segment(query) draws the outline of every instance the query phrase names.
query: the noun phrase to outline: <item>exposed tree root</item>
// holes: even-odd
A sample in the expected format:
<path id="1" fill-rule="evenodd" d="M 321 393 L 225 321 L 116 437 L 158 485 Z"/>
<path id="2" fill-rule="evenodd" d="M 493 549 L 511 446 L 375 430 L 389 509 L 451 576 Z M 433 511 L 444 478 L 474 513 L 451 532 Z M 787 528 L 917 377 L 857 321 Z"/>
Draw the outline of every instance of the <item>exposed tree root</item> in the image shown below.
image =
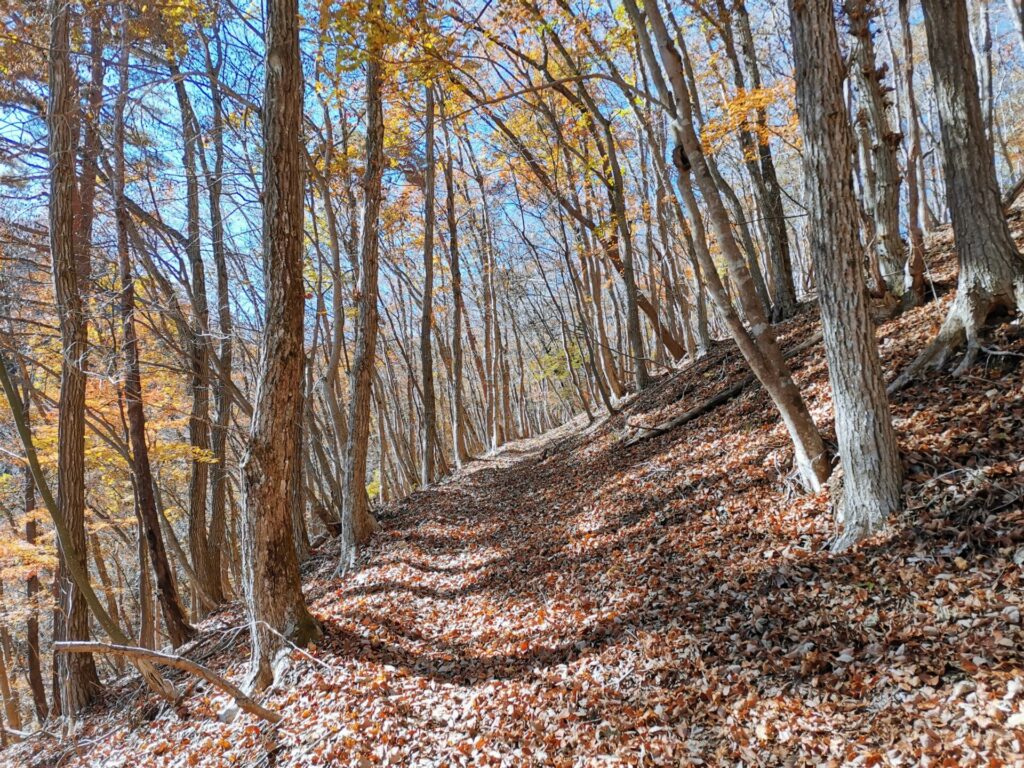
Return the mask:
<path id="1" fill-rule="evenodd" d="M 976 361 L 981 350 L 980 333 L 989 317 L 998 310 L 1015 310 L 1024 303 L 1020 295 L 1014 299 L 1013 294 L 1000 296 L 970 294 L 961 290 L 956 297 L 944 322 L 935 338 L 901 374 L 888 386 L 888 393 L 892 395 L 905 387 L 929 369 L 941 370 L 961 348 L 966 346 L 963 356 L 953 371 L 953 376 L 958 377 L 964 375 Z M 1019 286 L 1016 292 L 1021 293 Z"/>

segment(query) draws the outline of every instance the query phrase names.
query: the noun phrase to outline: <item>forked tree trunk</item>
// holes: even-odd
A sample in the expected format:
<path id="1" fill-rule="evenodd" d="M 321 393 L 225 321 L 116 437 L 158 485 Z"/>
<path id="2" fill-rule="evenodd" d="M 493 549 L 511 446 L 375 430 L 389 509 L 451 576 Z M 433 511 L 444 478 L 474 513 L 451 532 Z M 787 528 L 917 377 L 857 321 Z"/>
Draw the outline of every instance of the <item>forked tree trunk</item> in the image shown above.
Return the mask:
<path id="1" fill-rule="evenodd" d="M 275 658 L 286 640 L 301 646 L 320 636 L 319 626 L 305 605 L 292 530 L 292 509 L 302 503 L 302 452 L 304 339 L 302 117 L 303 81 L 299 49 L 297 0 L 268 0 L 266 11 L 266 68 L 263 113 L 264 162 L 263 253 L 266 305 L 257 399 L 243 469 L 245 495 L 243 521 L 243 586 L 250 615 L 251 651 L 250 685 L 255 691 L 273 682 Z"/>
<path id="2" fill-rule="evenodd" d="M 914 85 L 915 68 L 913 43 L 909 18 L 909 0 L 899 0 L 898 7 L 903 54 L 903 88 L 905 96 L 907 131 L 907 177 L 909 251 L 904 279 L 904 307 L 923 303 L 925 296 L 924 238 L 921 211 L 923 190 L 919 182 L 921 174 L 922 160 L 919 113 Z"/>
<path id="3" fill-rule="evenodd" d="M 851 187 L 854 140 L 842 96 L 843 69 L 831 0 L 790 0 L 790 18 L 796 73 L 796 96 L 804 144 L 805 189 L 811 215 L 811 247 L 815 268 L 841 464 L 844 472 L 842 499 L 833 499 L 842 529 L 832 548 L 841 550 L 879 528 L 900 507 L 901 465 L 889 410 L 861 262 L 857 210 Z"/>
<path id="4" fill-rule="evenodd" d="M 1002 208 L 991 143 L 986 138 L 976 80 L 965 0 L 922 0 L 941 129 L 946 186 L 960 270 L 956 297 L 936 338 L 893 384 L 893 389 L 903 386 L 929 366 L 940 367 L 966 342 L 968 350 L 954 372 L 961 375 L 973 362 L 980 348 L 978 332 L 994 310 L 1020 311 L 1024 306 L 1024 260 L 1013 242 Z"/>

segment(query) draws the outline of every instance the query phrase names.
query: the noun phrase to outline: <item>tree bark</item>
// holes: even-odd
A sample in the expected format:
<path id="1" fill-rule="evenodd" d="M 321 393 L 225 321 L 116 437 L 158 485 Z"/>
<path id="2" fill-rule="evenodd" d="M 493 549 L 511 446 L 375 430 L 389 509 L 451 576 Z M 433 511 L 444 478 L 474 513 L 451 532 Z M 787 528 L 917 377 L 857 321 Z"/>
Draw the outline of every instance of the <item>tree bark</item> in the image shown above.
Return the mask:
<path id="1" fill-rule="evenodd" d="M 302 506 L 302 453 L 304 341 L 302 115 L 303 81 L 299 47 L 297 0 L 268 0 L 266 11 L 266 66 L 262 126 L 264 147 L 263 176 L 263 263 L 266 303 L 257 398 L 243 468 L 244 498 L 243 531 L 243 584 L 249 615 L 252 650 L 249 686 L 256 691 L 274 681 L 274 665 L 286 639 L 301 646 L 319 637 L 321 627 L 305 606 L 292 528 L 292 508 Z"/>
<path id="2" fill-rule="evenodd" d="M 74 71 L 71 64 L 69 35 L 71 4 L 68 0 L 50 0 L 48 147 L 50 166 L 49 235 L 53 276 L 62 347 L 61 382 L 58 409 L 57 513 L 68 532 L 71 552 L 59 547 L 63 562 L 62 573 L 71 565 L 67 558 L 86 552 L 84 470 L 85 373 L 82 367 L 87 353 L 86 319 L 76 258 L 74 218 L 75 179 L 75 129 L 77 108 Z M 74 717 L 95 697 L 100 685 L 93 657 L 84 655 L 61 660 L 59 672 L 64 713 Z M 86 602 L 78 586 L 65 573 L 60 580 L 60 609 L 62 617 L 56 634 L 62 639 L 84 641 L 89 639 L 89 626 Z"/>
<path id="3" fill-rule="evenodd" d="M 861 262 L 857 210 L 851 187 L 854 140 L 842 95 L 843 67 L 831 0 L 789 0 L 791 30 L 796 71 L 796 98 L 804 142 L 805 194 L 811 213 L 811 248 L 816 272 L 823 331 L 843 477 L 842 499 L 833 499 L 842 530 L 832 547 L 839 551 L 880 528 L 900 508 L 901 465 L 889 409 Z"/>
<path id="4" fill-rule="evenodd" d="M 902 387 L 927 367 L 940 367 L 966 342 L 968 350 L 954 372 L 961 375 L 973 363 L 980 348 L 979 331 L 993 310 L 1004 309 L 1010 312 L 1024 308 L 1024 260 L 1013 242 L 1002 207 L 991 143 L 986 138 L 971 48 L 968 16 L 965 0 L 922 0 L 941 131 L 946 185 L 960 270 L 956 297 L 934 341 L 921 354 L 893 384 L 894 389 Z"/>

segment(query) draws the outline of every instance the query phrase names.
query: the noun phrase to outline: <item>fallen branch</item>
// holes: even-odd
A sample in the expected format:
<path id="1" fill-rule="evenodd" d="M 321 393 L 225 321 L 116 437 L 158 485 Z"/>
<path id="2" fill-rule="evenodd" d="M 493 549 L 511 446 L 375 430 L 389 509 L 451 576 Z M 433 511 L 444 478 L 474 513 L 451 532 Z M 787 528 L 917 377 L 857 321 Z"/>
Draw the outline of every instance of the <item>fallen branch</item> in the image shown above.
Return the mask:
<path id="1" fill-rule="evenodd" d="M 233 697 L 240 708 L 271 723 L 279 723 L 282 719 L 282 714 L 263 707 L 226 679 L 207 668 L 186 658 L 138 647 L 95 642 L 54 642 L 54 651 L 73 653 L 102 653 L 123 656 L 133 660 L 144 660 L 190 673 L 202 679 Z"/>
<path id="2" fill-rule="evenodd" d="M 628 447 L 645 439 L 663 434 L 687 423 L 711 411 L 739 395 L 749 386 L 757 382 L 756 376 L 750 375 L 723 390 L 682 414 L 669 420 L 654 426 L 637 425 L 639 429 L 638 433 L 625 442 Z M 818 332 L 786 352 L 783 358 L 788 359 L 810 348 L 822 340 L 822 334 Z"/>
<path id="3" fill-rule="evenodd" d="M 679 416 L 654 426 L 639 426 L 640 431 L 625 443 L 628 447 L 644 439 L 660 435 L 697 418 L 705 414 L 737 396 L 757 379 L 753 376 L 749 376 L 720 392 Z"/>

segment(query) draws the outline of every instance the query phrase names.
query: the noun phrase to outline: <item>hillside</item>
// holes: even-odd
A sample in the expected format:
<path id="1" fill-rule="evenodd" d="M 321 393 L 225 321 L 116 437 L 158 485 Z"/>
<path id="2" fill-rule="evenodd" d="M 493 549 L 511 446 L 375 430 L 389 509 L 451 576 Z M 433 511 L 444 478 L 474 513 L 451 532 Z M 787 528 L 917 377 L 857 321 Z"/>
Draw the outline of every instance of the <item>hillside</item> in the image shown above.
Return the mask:
<path id="1" fill-rule="evenodd" d="M 999 350 L 961 379 L 938 374 L 895 395 L 893 406 L 906 475 L 906 511 L 887 531 L 845 555 L 832 555 L 828 494 L 798 496 L 791 480 L 791 448 L 765 394 L 755 386 L 683 427 L 627 446 L 638 424 L 653 425 L 687 410 L 746 375 L 736 352 L 724 342 L 702 361 L 666 377 L 616 417 L 589 425 L 581 418 L 539 438 L 506 445 L 443 482 L 382 510 L 383 527 L 360 557 L 360 569 L 343 580 L 332 578 L 336 555 L 329 543 L 306 566 L 306 597 L 328 631 L 321 645 L 293 653 L 291 666 L 264 702 L 285 715 L 277 729 L 243 714 L 228 725 L 216 719 L 227 699 L 202 684 L 171 673 L 185 693 L 177 707 L 164 706 L 130 677 L 113 687 L 74 733 L 37 736 L 0 754 L 0 764 L 13 766 L 602 765 L 676 765 L 1007 764 L 1024 753 L 1024 634 L 1021 623 L 1024 554 L 1024 392 L 1019 367 L 1024 341 L 1019 324 L 997 329 L 987 343 Z M 941 299 L 880 326 L 881 350 L 890 379 L 933 333 L 950 298 L 949 241 L 939 238 L 931 267 Z M 244 620 L 237 605 L 208 619 L 183 654 L 240 680 L 249 654 Z M 792 358 L 799 383 L 823 426 L 829 419 L 827 376 L 820 343 Z M 790 349 L 815 332 L 815 314 L 808 309 L 781 328 L 784 345 Z"/>

